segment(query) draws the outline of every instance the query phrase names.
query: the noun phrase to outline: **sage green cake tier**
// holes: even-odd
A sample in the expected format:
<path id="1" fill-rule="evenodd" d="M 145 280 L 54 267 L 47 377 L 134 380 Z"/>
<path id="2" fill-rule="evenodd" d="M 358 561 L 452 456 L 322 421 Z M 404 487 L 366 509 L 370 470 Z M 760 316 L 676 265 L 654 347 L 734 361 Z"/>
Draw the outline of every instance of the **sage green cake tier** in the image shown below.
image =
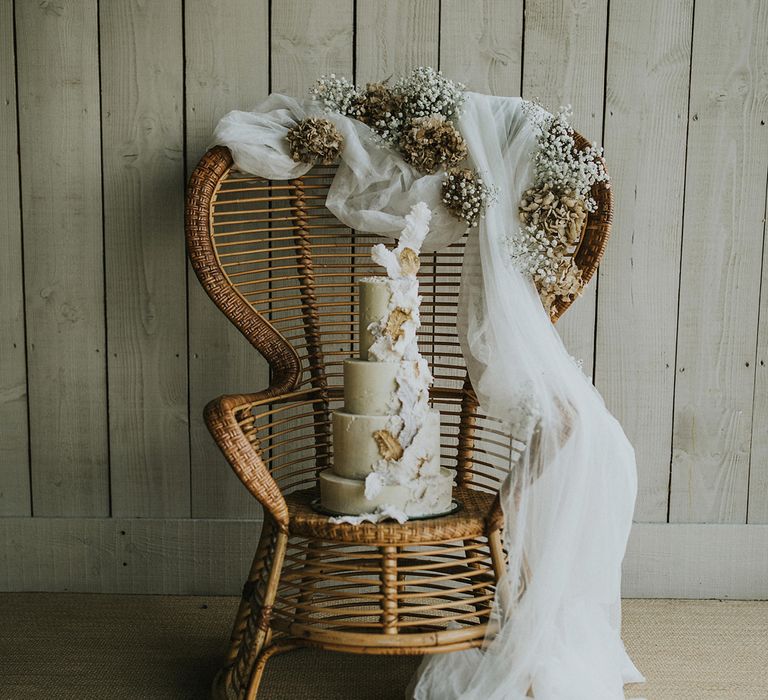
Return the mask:
<path id="1" fill-rule="evenodd" d="M 397 375 L 401 366 L 401 362 L 377 362 L 355 359 L 345 360 L 343 365 L 344 387 L 344 410 L 349 413 L 371 415 L 387 415 L 397 408 L 399 402 L 396 397 L 397 385 Z M 410 365 L 417 365 L 411 361 Z"/>
<path id="2" fill-rule="evenodd" d="M 372 277 L 362 279 L 358 282 L 359 296 L 359 359 L 368 360 L 368 351 L 374 339 L 368 327 L 372 322 L 386 317 L 390 298 L 390 290 L 386 283 L 387 277 Z"/>
<path id="3" fill-rule="evenodd" d="M 383 415 L 361 415 L 340 411 L 334 411 L 332 419 L 334 454 L 332 468 L 337 475 L 349 478 L 364 480 L 373 470 L 374 465 L 381 458 L 378 445 L 374 437 L 376 431 L 386 429 L 391 416 Z M 425 464 L 427 473 L 438 469 L 440 461 L 440 416 L 438 411 L 432 410 L 427 414 L 422 429 L 426 434 L 426 441 L 430 454 Z"/>
<path id="4" fill-rule="evenodd" d="M 385 485 L 373 499 L 367 499 L 365 495 L 365 482 L 339 476 L 329 469 L 320 473 L 319 477 L 321 500 L 323 507 L 332 512 L 349 515 L 358 515 L 375 512 L 377 508 L 388 506 L 404 513 L 410 517 L 428 516 L 449 511 L 452 504 L 453 471 L 441 467 L 439 477 L 434 480 L 434 487 L 419 497 L 412 492 L 408 485 Z"/>

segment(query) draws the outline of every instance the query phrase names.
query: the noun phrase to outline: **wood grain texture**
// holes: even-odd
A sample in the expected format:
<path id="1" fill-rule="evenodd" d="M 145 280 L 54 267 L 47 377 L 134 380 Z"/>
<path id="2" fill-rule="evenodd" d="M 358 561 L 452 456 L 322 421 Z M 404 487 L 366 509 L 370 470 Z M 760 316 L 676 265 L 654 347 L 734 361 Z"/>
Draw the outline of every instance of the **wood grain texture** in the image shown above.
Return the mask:
<path id="1" fill-rule="evenodd" d="M 100 6 L 105 241 L 112 515 L 119 517 L 181 517 L 189 515 L 189 455 L 187 385 L 185 254 L 183 236 L 183 61 L 180 0 L 156 2 L 106 2 Z"/>
<path id="2" fill-rule="evenodd" d="M 396 77 L 407 73 L 413 68 L 424 65 L 438 66 L 439 36 L 439 0 L 390 0 L 383 2 L 376 0 L 357 0 L 356 46 L 357 46 L 355 71 L 356 81 L 360 85 L 370 82 L 379 82 L 390 76 Z"/>
<path id="3" fill-rule="evenodd" d="M 302 97 L 320 75 L 334 73 L 351 79 L 353 75 L 354 8 L 352 0 L 273 0 L 271 7 L 271 91 Z"/>
<path id="4" fill-rule="evenodd" d="M 0 591 L 22 591 L 191 594 L 203 595 L 240 593 L 256 543 L 261 523 L 252 520 L 49 518 L 0 518 Z M 768 547 L 768 525 L 638 524 L 632 530 L 623 567 L 623 593 L 624 597 L 768 599 L 768 559 L 763 555 Z"/>
<path id="5" fill-rule="evenodd" d="M 30 495 L 24 309 L 22 242 L 17 151 L 18 142 L 14 42 L 13 0 L 0 0 L 0 148 L 5 166 L 0 173 L 0 244 L 4 253 L 0 258 L 0 356 L 0 515 L 31 515 Z"/>
<path id="6" fill-rule="evenodd" d="M 537 101 L 552 111 L 562 105 L 571 104 L 574 112 L 573 127 L 588 139 L 600 143 L 602 136 L 607 13 L 607 0 L 583 0 L 577 3 L 569 0 L 528 0 L 525 4 L 525 53 L 523 65 L 523 97 Z M 597 285 L 594 280 L 586 289 L 583 295 L 557 326 L 565 345 L 573 356 L 582 360 L 587 374 L 591 374 L 593 365 Z"/>
<path id="7" fill-rule="evenodd" d="M 513 96 L 521 94 L 522 85 L 523 37 L 523 0 L 444 0 L 441 7 L 440 26 L 440 67 L 447 76 L 465 83 L 469 90 L 484 93 Z"/>
<path id="8" fill-rule="evenodd" d="M 674 422 L 670 521 L 746 522 L 748 479 L 757 330 L 766 172 L 768 161 L 768 130 L 763 123 L 768 117 L 768 6 L 764 2 L 734 2 L 726 13 L 717 2 L 697 3 L 694 22 L 693 58 L 683 239 Z"/>
<path id="9" fill-rule="evenodd" d="M 763 218 L 763 256 L 757 351 L 755 365 L 755 379 L 753 395 L 753 414 L 752 418 L 748 508 L 747 523 L 768 523 L 768 431 L 766 427 L 768 423 L 768 248 L 765 244 L 767 209 Z M 768 190 L 765 197 L 768 203 Z"/>
<path id="10" fill-rule="evenodd" d="M 210 144 L 214 127 L 220 118 L 232 109 L 250 109 L 269 92 L 269 13 L 267 0 L 233 0 L 223 3 L 213 0 L 186 0 L 185 5 L 186 80 L 186 134 L 187 174 L 191 172 Z M 208 401 L 220 395 L 262 390 L 269 384 L 268 368 L 264 360 L 208 298 L 192 271 L 188 274 L 189 328 L 191 481 L 192 515 L 196 517 L 249 517 L 259 513 L 259 506 L 236 477 L 212 439 L 202 419 L 203 408 Z"/>
<path id="11" fill-rule="evenodd" d="M 18 91 L 26 303 L 33 508 L 34 515 L 99 516 L 109 514 L 102 221 L 99 104 L 98 18 L 96 1 L 61 2 L 16 2 Z"/>
<path id="12" fill-rule="evenodd" d="M 639 477 L 636 520 L 665 522 L 667 518 L 677 323 L 677 313 L 689 80 L 692 0 L 659 1 L 642 4 L 625 0 L 615 0 L 611 6 L 607 67 L 605 145 L 612 176 L 615 214 L 612 237 L 600 270 L 596 344 L 595 383 L 635 447 Z"/>

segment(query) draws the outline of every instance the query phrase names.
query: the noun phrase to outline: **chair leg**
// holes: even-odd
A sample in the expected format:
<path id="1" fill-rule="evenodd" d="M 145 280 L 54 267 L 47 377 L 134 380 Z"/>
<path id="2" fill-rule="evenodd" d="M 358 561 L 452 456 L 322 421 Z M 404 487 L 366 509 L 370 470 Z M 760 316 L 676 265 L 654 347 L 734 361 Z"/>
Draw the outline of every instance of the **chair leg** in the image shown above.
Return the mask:
<path id="1" fill-rule="evenodd" d="M 269 645 L 263 648 L 255 662 L 249 685 L 244 700 L 255 700 L 262 680 L 267 661 L 273 656 L 282 653 L 298 648 L 300 645 L 290 640 L 286 640 L 279 643 Z"/>
<path id="2" fill-rule="evenodd" d="M 270 519 L 264 521 L 256 552 L 242 593 L 240 602 L 231 633 L 229 650 L 225 662 L 226 667 L 233 664 L 236 659 L 240 649 L 248 618 L 251 613 L 253 597 L 252 592 L 255 587 L 262 585 L 269 572 L 266 568 L 268 555 L 271 546 L 274 526 Z"/>
<path id="3" fill-rule="evenodd" d="M 213 697 L 229 700 L 240 700 L 247 699 L 261 654 L 270 646 L 272 634 L 270 623 L 272 610 L 282 569 L 288 538 L 286 533 L 277 531 L 270 522 L 268 533 L 263 533 L 237 615 L 232 635 L 232 642 L 225 666 L 214 680 Z M 263 665 L 272 654 L 274 650 L 263 661 Z"/>

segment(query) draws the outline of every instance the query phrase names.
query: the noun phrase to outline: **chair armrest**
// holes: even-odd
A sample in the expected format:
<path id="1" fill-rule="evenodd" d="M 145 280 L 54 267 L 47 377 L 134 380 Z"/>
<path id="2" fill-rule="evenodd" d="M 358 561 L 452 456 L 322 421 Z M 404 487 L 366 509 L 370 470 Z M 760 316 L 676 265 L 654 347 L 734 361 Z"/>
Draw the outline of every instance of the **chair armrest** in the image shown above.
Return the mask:
<path id="1" fill-rule="evenodd" d="M 260 405 L 306 400 L 311 393 L 305 390 L 286 393 L 283 387 L 271 387 L 261 392 L 250 394 L 224 395 L 208 403 L 204 411 L 204 418 L 210 432 L 232 468 L 249 491 L 271 515 L 280 531 L 286 532 L 288 528 L 288 511 L 285 498 L 258 451 L 244 431 L 241 425 L 243 414 Z"/>

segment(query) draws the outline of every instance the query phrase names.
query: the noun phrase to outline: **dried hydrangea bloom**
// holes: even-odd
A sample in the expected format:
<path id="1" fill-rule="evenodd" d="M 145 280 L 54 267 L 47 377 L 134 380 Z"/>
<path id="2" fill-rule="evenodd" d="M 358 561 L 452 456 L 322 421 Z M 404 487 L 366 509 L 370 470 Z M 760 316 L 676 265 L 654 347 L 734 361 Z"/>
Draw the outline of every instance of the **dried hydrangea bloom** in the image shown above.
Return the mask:
<path id="1" fill-rule="evenodd" d="M 368 83 L 364 92 L 362 93 L 360 107 L 357 118 L 372 128 L 381 137 L 388 142 L 393 142 L 398 138 L 404 122 L 404 106 L 405 96 L 393 90 L 385 83 Z"/>
<path id="2" fill-rule="evenodd" d="M 287 136 L 291 158 L 297 162 L 307 163 L 315 165 L 330 165 L 339 157 L 343 144 L 343 137 L 330 120 L 314 117 L 309 117 L 300 122 L 288 132 Z"/>
<path id="3" fill-rule="evenodd" d="M 560 239 L 532 226 L 520 228 L 509 237 L 507 242 L 513 264 L 522 273 L 532 277 L 543 304 L 548 313 L 552 314 L 554 304 L 559 299 L 572 299 L 579 295 L 584 285 L 582 271 L 577 267 L 569 246 Z"/>
<path id="4" fill-rule="evenodd" d="M 520 203 L 519 212 L 521 222 L 524 226 L 543 231 L 569 245 L 577 243 L 581 236 L 587 217 L 587 212 L 584 200 L 576 197 L 572 191 L 556 192 L 548 185 L 531 187 L 524 193 Z"/>
<path id="5" fill-rule="evenodd" d="M 442 166 L 450 168 L 456 165 L 467 157 L 467 147 L 462 136 L 454 126 L 441 115 L 434 115 L 413 119 L 401 138 L 400 147 L 404 159 L 422 173 L 431 174 L 435 172 Z"/>

